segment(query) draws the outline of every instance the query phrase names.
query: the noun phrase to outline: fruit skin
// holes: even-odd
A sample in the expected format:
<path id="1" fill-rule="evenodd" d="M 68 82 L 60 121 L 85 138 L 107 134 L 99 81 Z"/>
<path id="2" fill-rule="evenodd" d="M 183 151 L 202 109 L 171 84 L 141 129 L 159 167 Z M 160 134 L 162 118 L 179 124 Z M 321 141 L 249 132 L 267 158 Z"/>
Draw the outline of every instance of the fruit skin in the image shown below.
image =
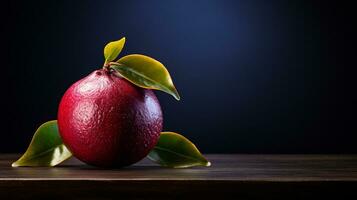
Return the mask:
<path id="1" fill-rule="evenodd" d="M 70 150 L 76 158 L 88 164 L 97 166 L 108 167 L 118 167 L 130 165 L 144 158 L 156 144 L 162 130 L 163 121 L 161 108 L 155 94 L 150 90 L 137 87 L 123 78 L 118 76 L 107 70 L 101 69 L 93 72 L 86 77 L 73 84 L 65 93 L 60 102 L 58 113 L 58 125 L 60 133 L 64 143 Z"/>

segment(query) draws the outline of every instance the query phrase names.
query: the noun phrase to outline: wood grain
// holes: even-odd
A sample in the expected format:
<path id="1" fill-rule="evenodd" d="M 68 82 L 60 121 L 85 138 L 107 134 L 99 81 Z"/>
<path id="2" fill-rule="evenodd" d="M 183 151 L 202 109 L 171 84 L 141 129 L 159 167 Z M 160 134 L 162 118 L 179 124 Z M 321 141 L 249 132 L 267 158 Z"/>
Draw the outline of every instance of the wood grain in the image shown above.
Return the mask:
<path id="1" fill-rule="evenodd" d="M 51 168 L 11 168 L 11 162 L 17 159 L 18 155 L 0 155 L 0 197 L 40 198 L 51 196 L 51 198 L 99 199 L 109 199 L 116 197 L 123 199 L 161 199 L 204 198 L 253 199 L 293 199 L 321 197 L 321 196 L 341 198 L 347 195 L 356 195 L 357 187 L 357 155 L 233 155 L 209 155 L 205 156 L 212 162 L 212 167 L 198 167 L 186 169 L 175 169 L 161 168 L 146 159 L 132 166 L 120 169 L 104 169 L 88 166 L 75 159 L 70 160 L 57 167 Z"/>

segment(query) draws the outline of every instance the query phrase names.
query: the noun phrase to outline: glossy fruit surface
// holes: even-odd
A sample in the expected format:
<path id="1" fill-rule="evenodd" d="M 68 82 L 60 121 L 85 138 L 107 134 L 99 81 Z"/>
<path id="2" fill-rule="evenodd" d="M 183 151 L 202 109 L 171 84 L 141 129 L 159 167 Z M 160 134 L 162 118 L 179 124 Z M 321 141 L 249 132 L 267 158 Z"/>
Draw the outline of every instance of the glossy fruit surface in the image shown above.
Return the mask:
<path id="1" fill-rule="evenodd" d="M 123 78 L 117 76 L 106 70 L 103 69 L 95 71 L 72 85 L 65 93 L 60 103 L 58 113 L 58 123 L 59 131 L 65 145 L 68 147 L 75 157 L 86 163 L 97 166 L 106 166 L 110 167 L 119 166 L 126 166 L 134 163 L 145 157 L 156 144 L 160 135 L 163 121 L 161 108 L 155 94 L 150 90 L 137 87 Z"/>

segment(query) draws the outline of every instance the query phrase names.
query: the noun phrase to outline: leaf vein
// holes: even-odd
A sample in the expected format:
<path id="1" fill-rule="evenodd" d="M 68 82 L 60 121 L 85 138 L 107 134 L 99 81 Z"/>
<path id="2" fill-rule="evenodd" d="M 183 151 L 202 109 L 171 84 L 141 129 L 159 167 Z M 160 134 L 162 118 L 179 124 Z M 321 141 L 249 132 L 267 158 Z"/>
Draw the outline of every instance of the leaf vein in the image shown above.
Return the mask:
<path id="1" fill-rule="evenodd" d="M 61 146 L 62 144 L 58 145 L 56 145 L 56 146 L 49 149 L 45 151 L 38 154 L 34 154 L 34 156 L 29 158 L 25 158 L 21 161 L 23 162 L 25 161 L 26 162 L 31 161 L 35 159 L 43 156 L 49 152 L 52 151 L 57 148 Z M 24 156 L 26 156 L 25 154 Z"/>
<path id="2" fill-rule="evenodd" d="M 157 146 L 155 146 L 154 149 L 158 149 L 159 150 L 164 151 L 175 154 L 182 157 L 186 158 L 190 160 L 198 161 L 199 163 L 203 163 L 202 160 L 200 160 L 190 156 L 188 156 L 184 154 L 173 151 L 169 149 L 164 148 Z"/>
<path id="3" fill-rule="evenodd" d="M 170 93 L 171 93 L 170 88 L 165 86 L 165 85 L 162 84 L 157 81 L 156 81 L 153 79 L 139 72 L 138 71 L 128 67 L 125 69 L 124 70 L 122 66 L 126 66 L 122 64 L 120 65 L 114 65 L 116 66 L 121 70 L 116 72 L 120 73 L 120 71 L 128 71 L 134 74 L 150 81 L 159 88 Z M 131 82 L 135 84 L 135 83 L 124 76 L 127 79 Z M 150 87 L 146 85 L 147 88 L 151 88 Z"/>

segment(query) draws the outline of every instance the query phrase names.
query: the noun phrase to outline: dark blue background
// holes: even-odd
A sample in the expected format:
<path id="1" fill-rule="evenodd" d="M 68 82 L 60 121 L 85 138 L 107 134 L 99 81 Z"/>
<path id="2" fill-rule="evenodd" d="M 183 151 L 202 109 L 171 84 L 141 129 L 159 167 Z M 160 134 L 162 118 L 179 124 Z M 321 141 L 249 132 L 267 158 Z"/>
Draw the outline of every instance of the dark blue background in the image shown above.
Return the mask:
<path id="1" fill-rule="evenodd" d="M 343 153 L 357 152 L 355 136 L 355 116 L 348 111 L 354 104 L 354 86 L 346 82 L 344 67 L 351 64 L 345 62 L 343 51 L 349 51 L 345 39 L 349 27 L 342 12 L 335 3 L 321 3 L 310 1 L 191 1 L 187 0 L 175 1 L 113 1 L 45 1 L 41 2 L 13 1 L 2 18 L 4 22 L 3 40 L 2 109 L 2 127 L 0 145 L 0 152 L 20 152 L 25 150 L 36 128 L 43 122 L 56 118 L 57 107 L 62 95 L 71 84 L 103 65 L 103 47 L 108 42 L 125 36 L 127 41 L 122 55 L 134 53 L 146 54 L 164 63 L 170 72 L 182 98 L 179 103 L 167 94 L 156 91 L 164 111 L 164 129 L 181 133 L 189 138 L 205 153 Z"/>

